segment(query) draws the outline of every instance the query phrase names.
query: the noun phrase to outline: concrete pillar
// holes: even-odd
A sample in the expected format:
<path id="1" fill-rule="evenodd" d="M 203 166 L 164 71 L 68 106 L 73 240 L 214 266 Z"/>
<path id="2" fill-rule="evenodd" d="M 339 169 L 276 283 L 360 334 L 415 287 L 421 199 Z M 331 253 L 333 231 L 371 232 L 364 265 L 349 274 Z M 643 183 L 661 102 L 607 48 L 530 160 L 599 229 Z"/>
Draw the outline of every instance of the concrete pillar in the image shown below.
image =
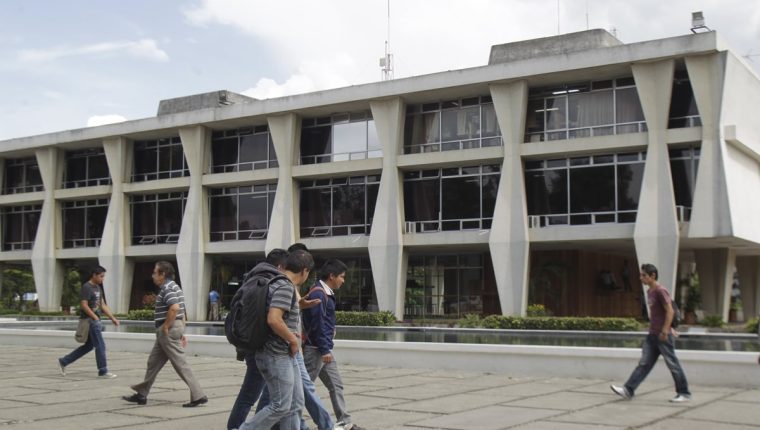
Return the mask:
<path id="1" fill-rule="evenodd" d="M 724 163 L 726 150 L 723 137 L 723 129 L 720 125 L 723 95 L 723 86 L 725 74 L 725 58 L 723 54 L 712 54 L 684 58 L 702 123 L 702 135 L 701 150 L 688 235 L 695 238 L 726 236 L 732 236 L 732 228 Z"/>
<path id="2" fill-rule="evenodd" d="M 61 242 L 61 217 L 54 196 L 54 191 L 62 182 L 62 172 L 59 168 L 59 150 L 53 147 L 36 149 L 35 153 L 44 187 L 44 199 L 32 250 L 31 262 L 40 311 L 59 311 L 64 278 L 64 265 L 56 259 L 56 250 Z"/>
<path id="3" fill-rule="evenodd" d="M 668 151 L 666 142 L 669 111 L 674 71 L 674 60 L 668 60 L 660 62 L 633 64 L 632 69 L 648 130 L 647 156 L 643 176 L 636 221 L 634 229 L 634 241 L 639 264 L 650 263 L 658 267 L 659 281 L 672 295 L 675 291 L 679 241 L 679 226 L 677 218 Z"/>
<path id="4" fill-rule="evenodd" d="M 754 317 L 760 316 L 760 256 L 743 256 L 736 258 L 736 266 L 740 284 L 741 296 L 745 318 L 748 320 Z"/>
<path id="5" fill-rule="evenodd" d="M 270 133 L 278 162 L 278 177 L 277 188 L 273 205 L 265 248 L 267 255 L 272 249 L 279 248 L 286 249 L 297 240 L 296 230 L 297 226 L 297 202 L 296 183 L 292 177 L 292 169 L 296 155 L 296 149 L 299 145 L 300 127 L 299 119 L 294 113 L 267 118 Z"/>
<path id="6" fill-rule="evenodd" d="M 523 167 L 521 157 L 527 106 L 528 85 L 526 81 L 519 81 L 511 83 L 491 85 L 490 88 L 498 121 L 501 129 L 504 142 L 504 156 L 489 241 L 489 245 L 502 313 L 506 315 L 525 315 L 527 309 L 528 289 L 529 237 Z"/>
<path id="7" fill-rule="evenodd" d="M 130 215 L 127 197 L 124 192 L 124 183 L 128 181 L 129 175 L 132 170 L 132 161 L 133 155 L 132 148 L 126 138 L 117 137 L 104 140 L 103 145 L 112 183 L 112 190 L 109 205 L 98 255 L 99 264 L 105 268 L 107 272 L 104 288 L 109 305 L 114 312 L 125 313 L 129 311 L 129 304 L 134 272 L 134 262 L 126 257 L 126 248 L 130 243 Z"/>
<path id="8" fill-rule="evenodd" d="M 208 230 L 209 222 L 207 193 L 202 184 L 203 175 L 208 165 L 206 156 L 211 140 L 210 130 L 202 126 L 181 128 L 179 132 L 185 157 L 190 174 L 190 183 L 176 253 L 177 263 L 184 292 L 188 319 L 199 321 L 207 320 L 207 296 L 210 288 L 212 263 L 210 257 L 205 254 L 205 247 L 209 237 Z"/>
<path id="9" fill-rule="evenodd" d="M 728 321 L 732 285 L 733 281 L 733 272 L 736 265 L 736 256 L 734 250 L 725 249 L 695 250 L 697 264 L 696 269 L 699 276 L 703 303 L 702 307 L 707 315 L 720 315 L 724 321 Z"/>
<path id="10" fill-rule="evenodd" d="M 402 232 L 404 217 L 403 205 L 402 178 L 396 165 L 396 161 L 403 143 L 404 114 L 405 110 L 403 101 L 399 98 L 390 100 L 370 102 L 370 104 L 383 154 L 383 167 L 369 240 L 368 248 L 379 310 L 393 312 L 398 320 L 403 319 L 405 295 L 407 255 L 404 249 Z"/>

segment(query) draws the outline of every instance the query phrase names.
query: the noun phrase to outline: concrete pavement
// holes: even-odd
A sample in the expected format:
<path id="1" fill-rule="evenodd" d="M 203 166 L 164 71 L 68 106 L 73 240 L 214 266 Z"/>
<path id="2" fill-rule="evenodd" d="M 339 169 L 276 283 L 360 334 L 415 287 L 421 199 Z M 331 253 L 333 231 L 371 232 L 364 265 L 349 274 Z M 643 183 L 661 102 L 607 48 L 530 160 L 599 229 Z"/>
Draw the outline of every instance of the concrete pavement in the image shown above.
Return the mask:
<path id="1" fill-rule="evenodd" d="M 693 401 L 686 404 L 670 404 L 667 400 L 674 395 L 672 385 L 645 381 L 633 401 L 622 401 L 608 389 L 610 381 L 594 379 L 520 378 L 519 369 L 506 369 L 500 374 L 397 368 L 404 363 L 390 363 L 388 368 L 367 367 L 341 363 L 349 408 L 356 424 L 369 429 L 485 429 L 564 430 L 659 429 L 716 430 L 760 429 L 760 389 L 692 386 Z M 208 404 L 195 408 L 182 408 L 181 404 L 189 400 L 189 390 L 169 366 L 161 372 L 145 407 L 125 403 L 120 397 L 131 392 L 128 385 L 141 381 L 148 353 L 109 352 L 109 369 L 120 377 L 110 380 L 97 380 L 94 353 L 89 354 L 67 368 L 67 377 L 59 374 L 55 358 L 68 353 L 70 349 L 0 345 L 0 429 L 39 429 L 76 430 L 125 428 L 154 429 L 225 429 L 227 417 L 241 383 L 245 368 L 242 363 L 226 358 L 199 356 L 188 357 L 193 369 L 210 399 Z M 628 367 L 620 369 L 620 384 L 637 363 L 633 360 Z M 328 406 L 330 398 L 319 381 L 316 386 Z"/>

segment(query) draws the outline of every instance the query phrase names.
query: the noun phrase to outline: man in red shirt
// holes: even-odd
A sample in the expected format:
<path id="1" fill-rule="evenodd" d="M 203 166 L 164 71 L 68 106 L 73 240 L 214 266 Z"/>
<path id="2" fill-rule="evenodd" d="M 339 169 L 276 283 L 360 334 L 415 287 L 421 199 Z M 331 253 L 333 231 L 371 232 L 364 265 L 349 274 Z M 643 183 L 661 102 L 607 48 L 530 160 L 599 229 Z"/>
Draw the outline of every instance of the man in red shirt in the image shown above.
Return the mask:
<path id="1" fill-rule="evenodd" d="M 687 379 L 675 354 L 674 341 L 671 325 L 674 315 L 671 299 L 667 290 L 657 282 L 658 276 L 658 269 L 653 264 L 643 264 L 641 268 L 640 279 L 644 284 L 648 286 L 647 299 L 650 310 L 650 323 L 649 332 L 642 345 L 642 356 L 637 367 L 633 372 L 624 386 L 610 385 L 611 390 L 625 399 L 632 399 L 636 389 L 649 373 L 657 362 L 658 357 L 662 355 L 676 385 L 676 395 L 670 402 L 685 402 L 691 399 Z"/>

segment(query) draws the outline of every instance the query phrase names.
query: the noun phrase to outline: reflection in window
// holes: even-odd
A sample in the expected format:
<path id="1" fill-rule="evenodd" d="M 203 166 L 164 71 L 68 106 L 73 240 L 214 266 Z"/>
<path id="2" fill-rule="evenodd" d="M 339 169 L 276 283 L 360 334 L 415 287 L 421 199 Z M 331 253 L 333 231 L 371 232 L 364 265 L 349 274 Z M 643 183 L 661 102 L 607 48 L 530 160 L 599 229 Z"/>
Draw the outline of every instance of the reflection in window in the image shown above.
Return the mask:
<path id="1" fill-rule="evenodd" d="M 222 188 L 209 190 L 210 215 L 210 241 L 249 240 L 262 239 L 266 238 L 276 191 L 276 184 L 257 185 Z"/>
<path id="2" fill-rule="evenodd" d="M 379 310 L 375 291 L 374 280 L 372 274 L 370 260 L 367 255 L 353 256 L 343 256 L 337 257 L 348 266 L 345 277 L 345 282 L 339 290 L 334 291 L 336 304 L 336 309 L 340 311 L 363 311 L 376 312 Z M 316 252 L 314 253 L 315 265 L 315 274 L 324 264 L 328 258 L 335 258 L 332 256 L 323 257 Z M 307 285 L 313 285 L 313 283 L 307 282 Z"/>
<path id="3" fill-rule="evenodd" d="M 701 120 L 691 84 L 687 72 L 683 70 L 675 72 L 671 97 L 668 128 L 679 128 L 701 126 Z"/>
<path id="4" fill-rule="evenodd" d="M 531 89 L 529 96 L 526 119 L 525 142 L 533 142 L 641 132 L 647 130 L 637 92 L 632 78 L 621 79 L 599 81 L 546 88 Z"/>
<path id="5" fill-rule="evenodd" d="M 490 229 L 493 215 L 500 176 L 500 167 L 496 165 L 483 165 L 408 172 L 404 173 L 404 203 L 407 233 L 475 229 Z"/>
<path id="6" fill-rule="evenodd" d="M 503 145 L 494 107 L 490 96 L 485 96 L 416 105 L 408 105 L 404 129 L 404 153 L 436 152 L 440 151 L 476 148 Z"/>
<path id="7" fill-rule="evenodd" d="M 690 220 L 691 211 L 695 189 L 700 155 L 701 150 L 697 147 L 689 147 L 685 148 L 669 149 L 671 173 L 673 182 L 675 201 L 677 208 L 677 215 L 681 221 L 686 221 Z"/>
<path id="8" fill-rule="evenodd" d="M 72 151 L 67 151 L 65 155 L 64 188 L 73 188 L 111 184 L 107 162 L 103 148 L 93 148 L 91 149 Z"/>
<path id="9" fill-rule="evenodd" d="M 32 249 L 36 234 L 41 213 L 41 205 L 29 205 L 27 206 L 18 206 L 6 207 L 2 209 L 3 241 L 2 251 L 28 250 Z"/>
<path id="10" fill-rule="evenodd" d="M 528 214 L 530 227 L 540 227 L 550 225 L 613 223 L 630 223 L 635 221 L 644 169 L 645 153 L 622 153 L 615 154 L 532 161 L 525 161 L 525 182 Z"/>
<path id="11" fill-rule="evenodd" d="M 34 157 L 19 159 L 5 159 L 5 169 L 3 194 L 11 194 L 33 192 L 43 190 L 42 180 L 36 158 Z"/>
<path id="12" fill-rule="evenodd" d="M 374 122 L 370 112 L 335 114 L 329 117 L 303 119 L 302 123 L 300 151 L 301 155 L 301 164 L 313 164 L 337 161 L 346 161 L 382 157 L 382 153 Z"/>
<path id="13" fill-rule="evenodd" d="M 179 238 L 187 192 L 174 192 L 146 195 L 134 195 L 130 197 L 130 205 L 132 217 L 132 245 L 143 245 L 163 243 L 177 243 Z"/>
<path id="14" fill-rule="evenodd" d="M 216 173 L 246 171 L 277 167 L 276 155 L 267 125 L 220 131 L 213 131 L 212 136 L 212 149 L 211 172 Z"/>
<path id="15" fill-rule="evenodd" d="M 108 210 L 109 199 L 97 199 L 99 200 L 77 201 L 69 201 L 63 202 L 63 248 L 95 247 L 99 246 L 102 236 Z"/>
<path id="16" fill-rule="evenodd" d="M 336 178 L 300 182 L 300 215 L 301 237 L 307 237 L 354 235 L 369 235 L 376 202 L 380 179 L 379 175 Z"/>
<path id="17" fill-rule="evenodd" d="M 498 306 L 498 296 L 491 272 L 490 259 L 487 254 L 462 254 L 458 255 L 434 255 L 430 256 L 410 255 L 408 262 L 404 318 L 435 317 L 459 318 L 467 314 L 482 314 L 500 313 Z"/>
<path id="18" fill-rule="evenodd" d="M 173 137 L 164 139 L 137 141 L 134 142 L 134 168 L 132 178 L 132 182 L 137 182 L 178 177 L 189 176 L 189 171 L 185 160 L 181 141 L 179 137 Z"/>

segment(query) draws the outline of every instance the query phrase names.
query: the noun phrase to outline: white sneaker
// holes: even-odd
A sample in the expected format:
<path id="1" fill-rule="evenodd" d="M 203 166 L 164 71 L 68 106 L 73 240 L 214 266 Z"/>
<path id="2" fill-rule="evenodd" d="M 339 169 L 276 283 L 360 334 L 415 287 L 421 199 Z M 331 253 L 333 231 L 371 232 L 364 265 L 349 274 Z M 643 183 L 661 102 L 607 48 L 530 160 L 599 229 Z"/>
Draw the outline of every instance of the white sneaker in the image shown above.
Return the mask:
<path id="1" fill-rule="evenodd" d="M 117 375 L 109 372 L 98 376 L 98 378 L 103 379 L 110 379 L 117 378 Z"/>
<path id="2" fill-rule="evenodd" d="M 60 368 L 60 373 L 62 376 L 66 376 L 66 372 L 65 370 L 66 366 L 63 365 L 60 360 L 58 360 L 59 370 Z"/>
<path id="3" fill-rule="evenodd" d="M 674 403 L 680 403 L 687 402 L 691 400 L 691 395 L 679 394 L 673 398 L 669 400 L 669 402 Z"/>
<path id="4" fill-rule="evenodd" d="M 617 394 L 621 397 L 627 400 L 630 400 L 633 396 L 629 393 L 628 389 L 623 386 L 610 385 L 611 390 L 615 393 Z"/>

